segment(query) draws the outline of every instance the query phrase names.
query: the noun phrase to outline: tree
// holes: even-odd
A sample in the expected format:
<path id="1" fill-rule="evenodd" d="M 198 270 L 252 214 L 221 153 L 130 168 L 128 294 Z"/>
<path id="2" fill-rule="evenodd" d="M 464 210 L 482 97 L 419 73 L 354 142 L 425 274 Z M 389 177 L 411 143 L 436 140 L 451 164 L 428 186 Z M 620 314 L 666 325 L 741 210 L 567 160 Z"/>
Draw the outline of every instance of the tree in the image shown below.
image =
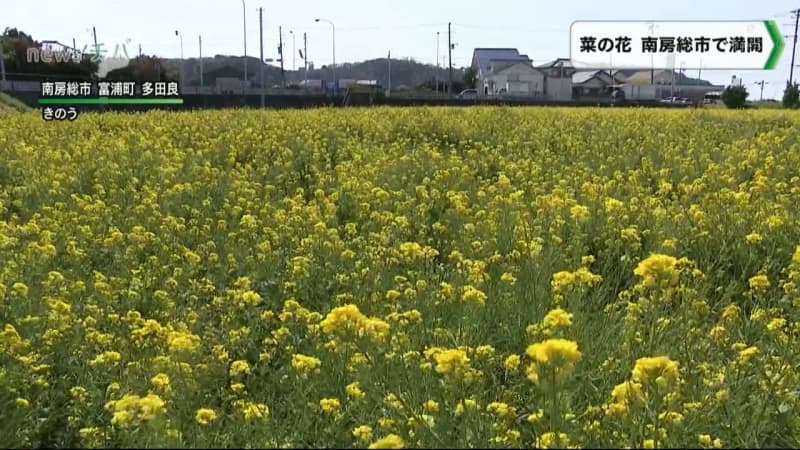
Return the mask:
<path id="1" fill-rule="evenodd" d="M 739 85 L 734 86 L 727 86 L 720 96 L 724 104 L 729 108 L 744 108 L 746 105 L 746 100 L 749 94 L 745 86 Z"/>
<path id="2" fill-rule="evenodd" d="M 800 88 L 797 83 L 789 84 L 787 82 L 787 86 L 784 92 L 782 102 L 784 107 L 789 108 L 796 108 L 800 107 Z"/>
<path id="3" fill-rule="evenodd" d="M 143 55 L 130 60 L 127 66 L 109 71 L 105 76 L 105 80 L 127 80 L 139 82 L 150 81 L 167 81 L 179 79 L 179 68 L 172 64 L 165 62 L 164 60 L 154 56 L 147 56 Z"/>
<path id="4" fill-rule="evenodd" d="M 464 84 L 467 89 L 474 89 L 477 81 L 477 74 L 475 70 L 471 67 L 466 67 L 464 75 Z"/>
<path id="5" fill-rule="evenodd" d="M 0 43 L 3 47 L 4 62 L 9 79 L 40 81 L 47 78 L 71 79 L 76 80 L 90 80 L 97 73 L 98 63 L 85 54 L 80 62 L 68 61 L 52 61 L 48 63 L 41 60 L 28 61 L 28 48 L 42 49 L 42 43 L 34 40 L 32 36 L 16 28 L 6 27 L 1 36 Z"/>

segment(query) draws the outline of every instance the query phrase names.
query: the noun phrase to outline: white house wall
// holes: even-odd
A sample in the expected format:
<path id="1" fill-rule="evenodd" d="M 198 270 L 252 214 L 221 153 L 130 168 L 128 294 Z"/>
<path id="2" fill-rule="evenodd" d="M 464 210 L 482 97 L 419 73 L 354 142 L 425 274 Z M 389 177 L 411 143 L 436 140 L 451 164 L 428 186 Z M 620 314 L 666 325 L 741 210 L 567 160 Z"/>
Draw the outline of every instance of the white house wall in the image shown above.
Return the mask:
<path id="1" fill-rule="evenodd" d="M 508 88 L 509 94 L 513 94 L 533 96 L 542 96 L 544 93 L 544 75 L 540 72 L 531 70 L 523 67 L 511 67 L 499 73 L 491 75 L 478 83 L 479 94 L 484 96 L 484 87 L 486 82 L 490 82 L 489 96 L 496 95 L 496 91 L 501 89 Z"/>
<path id="2" fill-rule="evenodd" d="M 546 78 L 545 96 L 548 100 L 555 101 L 568 101 L 572 99 L 572 82 L 570 77 L 563 78 Z"/>

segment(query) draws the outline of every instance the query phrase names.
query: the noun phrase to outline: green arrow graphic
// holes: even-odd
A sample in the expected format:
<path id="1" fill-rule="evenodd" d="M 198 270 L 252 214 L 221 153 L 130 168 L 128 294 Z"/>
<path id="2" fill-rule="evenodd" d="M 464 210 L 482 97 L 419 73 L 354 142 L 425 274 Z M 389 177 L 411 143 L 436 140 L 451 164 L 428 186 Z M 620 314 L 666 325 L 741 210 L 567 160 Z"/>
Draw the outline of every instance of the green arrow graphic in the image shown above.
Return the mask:
<path id="1" fill-rule="evenodd" d="M 783 38 L 779 29 L 774 20 L 766 20 L 764 23 L 769 33 L 773 43 L 773 47 L 764 67 L 764 70 L 771 70 L 775 69 L 778 60 L 781 55 L 785 45 Z"/>

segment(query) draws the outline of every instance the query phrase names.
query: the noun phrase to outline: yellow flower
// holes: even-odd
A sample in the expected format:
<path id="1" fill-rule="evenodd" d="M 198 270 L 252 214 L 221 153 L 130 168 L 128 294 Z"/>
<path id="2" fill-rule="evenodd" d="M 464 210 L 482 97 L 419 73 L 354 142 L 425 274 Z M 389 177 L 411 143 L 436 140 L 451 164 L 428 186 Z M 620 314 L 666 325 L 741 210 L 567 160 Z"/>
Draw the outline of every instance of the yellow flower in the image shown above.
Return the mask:
<path id="1" fill-rule="evenodd" d="M 589 217 L 590 213 L 589 209 L 585 206 L 580 205 L 576 205 L 570 208 L 570 215 L 574 220 L 578 221 L 582 221 Z"/>
<path id="2" fill-rule="evenodd" d="M 554 445 L 558 448 L 565 448 L 569 446 L 570 442 L 567 434 L 563 433 L 548 432 L 543 434 L 536 440 L 535 447 L 538 448 L 552 448 Z"/>
<path id="3" fill-rule="evenodd" d="M 79 385 L 74 387 L 70 388 L 69 392 L 71 397 L 76 400 L 82 402 L 87 398 L 88 394 L 87 390 Z"/>
<path id="4" fill-rule="evenodd" d="M 770 331 L 775 331 L 780 330 L 784 328 L 786 324 L 786 320 L 783 318 L 773 318 L 767 325 L 767 329 Z"/>
<path id="5" fill-rule="evenodd" d="M 759 352 L 758 348 L 754 346 L 751 346 L 746 348 L 739 351 L 737 358 L 737 363 L 743 365 L 748 363 L 751 358 Z"/>
<path id="6" fill-rule="evenodd" d="M 371 439 L 373 434 L 373 428 L 367 425 L 362 425 L 353 429 L 352 433 L 355 438 L 360 441 L 367 441 Z"/>
<path id="7" fill-rule="evenodd" d="M 262 301 L 262 297 L 256 291 L 248 290 L 241 294 L 241 303 L 246 306 L 257 306 Z"/>
<path id="8" fill-rule="evenodd" d="M 458 349 L 450 349 L 439 352 L 435 355 L 436 367 L 435 369 L 437 373 L 443 374 L 460 372 L 470 367 L 469 366 L 470 361 L 465 351 Z"/>
<path id="9" fill-rule="evenodd" d="M 506 272 L 501 275 L 501 281 L 505 282 L 512 285 L 516 283 L 517 279 L 514 276 L 514 275 L 508 272 Z"/>
<path id="10" fill-rule="evenodd" d="M 137 395 L 127 394 L 120 399 L 106 403 L 105 408 L 113 413 L 111 421 L 112 425 L 116 425 L 122 427 L 126 427 L 140 421 L 148 421 L 153 419 L 157 415 L 165 410 L 165 402 L 158 396 L 154 394 L 149 394 L 143 398 Z"/>
<path id="11" fill-rule="evenodd" d="M 507 357 L 504 362 L 503 365 L 506 370 L 512 371 L 517 370 L 521 362 L 521 359 L 519 355 L 514 354 Z"/>
<path id="12" fill-rule="evenodd" d="M 113 351 L 107 351 L 99 355 L 88 363 L 93 366 L 100 365 L 113 365 L 117 363 L 121 360 L 121 356 L 119 352 Z"/>
<path id="13" fill-rule="evenodd" d="M 767 276 L 762 274 L 763 275 L 758 275 L 751 277 L 748 281 L 749 287 L 755 291 L 766 291 L 770 287 L 770 283 Z"/>
<path id="14" fill-rule="evenodd" d="M 540 421 L 544 416 L 544 412 L 542 409 L 538 409 L 535 411 L 531 411 L 528 415 L 526 420 L 530 423 L 536 423 Z"/>
<path id="15" fill-rule="evenodd" d="M 388 429 L 394 426 L 395 422 L 395 420 L 390 418 L 382 417 L 381 416 L 378 421 L 379 426 L 384 429 Z"/>
<path id="16" fill-rule="evenodd" d="M 484 305 L 487 298 L 486 294 L 482 291 L 478 289 L 473 286 L 465 286 L 462 295 L 462 301 L 469 303 L 475 303 L 479 305 Z"/>
<path id="17" fill-rule="evenodd" d="M 201 408 L 196 411 L 195 419 L 198 423 L 202 425 L 206 425 L 213 421 L 217 419 L 217 415 L 215 411 L 211 409 L 205 408 Z"/>
<path id="18" fill-rule="evenodd" d="M 654 449 L 655 447 L 655 441 L 652 439 L 645 439 L 642 444 L 642 448 L 649 449 Z"/>
<path id="19" fill-rule="evenodd" d="M 740 317 L 741 310 L 737 304 L 731 304 L 723 309 L 722 313 L 722 317 L 723 321 L 728 322 L 734 321 Z"/>
<path id="20" fill-rule="evenodd" d="M 238 400 L 234 402 L 234 406 L 239 413 L 243 415 L 244 419 L 248 421 L 255 419 L 263 419 L 268 417 L 270 413 L 269 408 L 265 404 L 252 402 L 243 400 Z"/>
<path id="21" fill-rule="evenodd" d="M 683 421 L 684 417 L 681 413 L 673 411 L 667 412 L 662 412 L 658 417 L 660 421 L 669 422 L 673 424 L 679 424 Z"/>
<path id="22" fill-rule="evenodd" d="M 159 373 L 151 378 L 150 381 L 153 386 L 160 389 L 164 389 L 168 388 L 170 384 L 170 380 L 168 375 L 163 373 Z"/>
<path id="23" fill-rule="evenodd" d="M 167 339 L 170 352 L 175 353 L 190 353 L 198 351 L 202 343 L 200 337 L 190 333 L 179 332 L 170 332 Z"/>
<path id="24" fill-rule="evenodd" d="M 753 233 L 748 234 L 746 237 L 746 241 L 749 243 L 757 243 L 762 241 L 763 237 L 758 233 L 753 232 Z"/>
<path id="25" fill-rule="evenodd" d="M 15 405 L 19 408 L 27 408 L 31 405 L 30 404 L 28 400 L 23 398 L 17 398 L 15 401 Z"/>
<path id="26" fill-rule="evenodd" d="M 555 377 L 555 381 L 560 381 L 566 378 L 571 372 L 574 365 L 580 358 L 581 354 L 578 350 L 578 346 L 576 342 L 563 339 L 549 339 L 542 342 L 530 345 L 526 351 L 527 355 L 535 361 L 527 370 L 527 375 L 530 381 L 536 383 L 540 381 L 540 375 L 539 368 L 546 367 L 553 371 Z"/>
<path id="27" fill-rule="evenodd" d="M 405 443 L 398 435 L 390 434 L 372 443 L 368 448 L 371 449 L 401 449 L 405 447 Z"/>
<path id="28" fill-rule="evenodd" d="M 628 402 L 640 399 L 642 398 L 641 384 L 634 382 L 627 381 L 620 384 L 616 385 L 612 391 L 612 398 L 616 401 L 622 403 Z"/>
<path id="29" fill-rule="evenodd" d="M 658 384 L 660 388 L 663 385 L 674 385 L 677 381 L 679 376 L 678 363 L 665 356 L 659 356 L 657 357 L 649 357 L 639 358 L 636 362 L 632 374 L 632 379 L 637 382 L 642 383 L 652 382 Z"/>
<path id="30" fill-rule="evenodd" d="M 472 410 L 477 409 L 477 402 L 472 399 L 465 399 L 457 403 L 455 410 L 455 415 L 459 415 L 463 414 L 466 410 Z"/>
<path id="31" fill-rule="evenodd" d="M 572 325 L 572 314 L 571 314 L 560 308 L 549 311 L 542 321 L 542 326 L 545 328 L 551 328 L 566 327 Z"/>
<path id="32" fill-rule="evenodd" d="M 351 397 L 357 399 L 362 398 L 366 395 L 361 389 L 358 382 L 354 382 L 349 384 L 345 388 L 346 394 Z"/>
<path id="33" fill-rule="evenodd" d="M 165 403 L 159 396 L 152 394 L 148 394 L 148 395 L 140 399 L 139 402 L 140 415 L 141 419 L 145 421 L 150 420 L 160 413 L 164 411 Z"/>
<path id="34" fill-rule="evenodd" d="M 388 336 L 390 328 L 389 324 L 377 318 L 370 318 L 361 313 L 357 306 L 352 304 L 348 304 L 334 309 L 328 313 L 326 317 L 320 324 L 322 330 L 328 333 L 335 333 L 343 337 L 352 335 L 365 336 L 375 339 L 381 339 Z"/>
<path id="35" fill-rule="evenodd" d="M 493 402 L 488 404 L 486 410 L 490 413 L 494 414 L 501 418 L 512 419 L 516 417 L 516 408 L 512 407 L 505 403 L 501 402 Z"/>
<path id="36" fill-rule="evenodd" d="M 321 410 L 327 413 L 331 413 L 332 414 L 338 412 L 340 405 L 340 401 L 335 398 L 322 398 L 319 403 Z"/>
<path id="37" fill-rule="evenodd" d="M 423 409 L 429 412 L 438 412 L 439 410 L 439 405 L 436 401 L 432 400 L 427 400 L 429 401 L 424 402 L 422 406 Z"/>
<path id="38" fill-rule="evenodd" d="M 478 357 L 489 357 L 493 355 L 495 351 L 494 347 L 490 345 L 482 345 L 475 348 L 475 355 Z"/>
<path id="39" fill-rule="evenodd" d="M 231 377 L 236 377 L 240 375 L 250 374 L 251 370 L 249 365 L 247 361 L 241 360 L 237 360 L 232 363 L 230 367 L 229 373 Z"/>
<path id="40" fill-rule="evenodd" d="M 292 357 L 291 365 L 294 370 L 298 372 L 306 374 L 314 372 L 318 372 L 321 364 L 321 361 L 317 358 L 301 354 L 294 354 Z"/>
<path id="41" fill-rule="evenodd" d="M 643 278 L 644 286 L 653 287 L 660 284 L 673 285 L 677 283 L 679 274 L 676 268 L 678 261 L 675 257 L 661 254 L 652 254 L 647 258 L 640 262 L 633 273 Z"/>

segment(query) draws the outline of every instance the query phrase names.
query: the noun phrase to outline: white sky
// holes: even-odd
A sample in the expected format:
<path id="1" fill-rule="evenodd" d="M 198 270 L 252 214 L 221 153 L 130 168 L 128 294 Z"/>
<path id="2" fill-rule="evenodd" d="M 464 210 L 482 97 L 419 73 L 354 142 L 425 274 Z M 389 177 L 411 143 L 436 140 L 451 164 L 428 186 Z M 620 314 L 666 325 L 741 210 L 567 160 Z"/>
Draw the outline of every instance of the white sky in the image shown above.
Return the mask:
<path id="1" fill-rule="evenodd" d="M 331 28 L 328 23 L 314 23 L 316 16 L 336 23 L 336 64 L 386 56 L 389 50 L 394 58 L 410 57 L 423 62 L 434 63 L 436 59 L 436 31 L 440 32 L 440 59 L 447 56 L 447 23 L 452 22 L 454 66 L 469 65 L 474 47 L 515 47 L 532 58 L 535 64 L 569 55 L 569 26 L 575 20 L 776 20 L 784 35 L 793 35 L 794 27 L 790 11 L 800 5 L 789 0 L 677 0 L 655 1 L 631 0 L 598 1 L 592 0 L 547 1 L 541 0 L 509 0 L 441 2 L 416 0 L 392 2 L 353 0 L 312 0 L 290 1 L 247 0 L 245 9 L 241 0 L 141 0 L 134 2 L 123 0 L 9 0 L 3 2 L 0 27 L 13 26 L 31 34 L 38 40 L 56 40 L 69 45 L 74 38 L 79 49 L 92 45 L 91 27 L 96 26 L 99 43 L 112 53 L 116 46 L 125 44 L 130 55 L 136 54 L 141 44 L 143 53 L 169 57 L 180 57 L 180 42 L 174 31 L 180 30 L 184 38 L 184 57 L 196 57 L 198 53 L 198 36 L 202 35 L 204 57 L 219 54 L 243 55 L 243 12 L 247 12 L 247 55 L 259 56 L 258 6 L 264 8 L 264 58 L 277 58 L 278 26 L 283 27 L 286 68 L 292 69 L 292 58 L 302 46 L 302 34 L 307 32 L 309 58 L 318 67 L 332 61 Z M 754 82 L 765 80 L 764 98 L 780 98 L 789 74 L 792 41 L 790 37 L 777 68 L 771 71 L 703 71 L 701 77 L 717 84 L 728 84 L 733 73 L 743 77 L 753 98 L 757 100 L 760 88 Z M 290 29 L 296 34 L 294 51 Z M 698 76 L 695 71 L 687 71 L 688 76 Z"/>

